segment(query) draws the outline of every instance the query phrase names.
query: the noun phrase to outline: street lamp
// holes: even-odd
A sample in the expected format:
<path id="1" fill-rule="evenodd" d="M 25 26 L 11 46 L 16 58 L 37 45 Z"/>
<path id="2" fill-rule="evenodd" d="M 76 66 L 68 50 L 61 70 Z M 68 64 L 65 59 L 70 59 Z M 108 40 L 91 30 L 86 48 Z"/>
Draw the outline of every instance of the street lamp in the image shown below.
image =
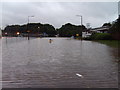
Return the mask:
<path id="1" fill-rule="evenodd" d="M 28 16 L 28 24 L 27 26 L 28 38 L 29 41 L 29 32 L 30 32 L 28 28 L 29 22 L 29 18 L 31 17 L 35 17 L 33 16 Z"/>
<path id="2" fill-rule="evenodd" d="M 28 25 L 29 23 L 29 18 L 31 17 L 35 17 L 33 16 L 28 16 Z"/>
<path id="3" fill-rule="evenodd" d="M 82 15 L 76 15 L 76 16 L 81 18 L 81 27 L 82 25 L 82 21 L 83 23 L 82 19 Z"/>
<path id="4" fill-rule="evenodd" d="M 9 33 L 5 32 L 5 36 L 6 35 Z"/>
<path id="5" fill-rule="evenodd" d="M 17 34 L 17 36 L 21 34 L 19 32 L 15 33 Z"/>
<path id="6" fill-rule="evenodd" d="M 83 23 L 82 19 L 82 15 L 77 15 L 75 16 L 80 17 L 81 21 L 81 28 L 80 29 L 82 30 L 82 24 L 83 26 L 82 21 Z M 81 37 L 82 35 L 82 31 L 81 32 Z M 82 36 L 81 39 L 82 41 Z"/>

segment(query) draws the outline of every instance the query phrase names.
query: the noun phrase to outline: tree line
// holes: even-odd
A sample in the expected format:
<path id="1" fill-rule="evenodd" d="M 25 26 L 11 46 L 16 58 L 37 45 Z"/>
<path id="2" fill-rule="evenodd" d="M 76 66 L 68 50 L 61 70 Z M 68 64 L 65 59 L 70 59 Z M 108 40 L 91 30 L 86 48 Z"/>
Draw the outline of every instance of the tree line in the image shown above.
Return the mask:
<path id="1" fill-rule="evenodd" d="M 10 25 L 6 26 L 4 30 L 2 31 L 2 35 L 5 36 L 18 36 L 16 35 L 18 31 L 21 34 L 26 34 L 27 36 L 28 32 L 30 34 L 38 35 L 42 35 L 46 34 L 46 35 L 51 37 L 52 35 L 53 37 L 56 36 L 57 34 L 61 37 L 67 37 L 76 36 L 76 34 L 80 36 L 82 36 L 82 32 L 85 31 L 87 31 L 87 28 L 83 25 L 74 25 L 70 23 L 66 23 L 66 24 L 61 26 L 60 28 L 56 29 L 55 28 L 55 27 L 49 24 L 33 23 L 28 23 L 30 24 L 18 25 Z M 99 37 L 103 39 L 109 38 L 109 40 L 111 36 L 113 40 L 114 39 L 118 39 L 117 40 L 119 39 L 120 41 L 120 17 L 119 15 L 118 19 L 115 20 L 112 24 L 110 23 L 104 23 L 103 26 L 108 26 L 111 28 L 108 30 L 108 34 L 98 34 L 94 35 L 98 37 L 97 38 Z M 92 37 L 89 38 L 95 39 L 93 35 Z"/>
<path id="2" fill-rule="evenodd" d="M 29 34 L 27 33 L 32 34 L 37 34 L 35 35 L 45 33 L 50 35 L 48 36 L 53 36 L 57 33 L 56 32 L 55 28 L 51 25 L 47 24 L 35 23 L 28 23 L 30 24 L 18 25 L 10 25 L 6 26 L 4 30 L 3 29 L 3 34 L 5 34 L 15 36 L 17 33 L 18 32 L 21 34 Z"/>
<path id="3" fill-rule="evenodd" d="M 111 34 L 114 39 L 120 40 L 120 14 L 118 18 L 115 22 L 114 22 L 109 30 L 109 34 L 110 32 Z"/>
<path id="4" fill-rule="evenodd" d="M 78 25 L 80 26 L 73 25 L 69 23 L 68 23 L 64 25 L 62 25 L 62 27 L 57 30 L 59 34 L 60 37 L 64 37 L 68 36 L 66 37 L 76 36 L 76 34 L 79 34 L 77 35 L 82 36 L 82 31 L 83 31 L 87 30 L 85 26 L 83 25 Z"/>
<path id="5" fill-rule="evenodd" d="M 120 14 L 119 16 L 116 20 L 111 23 L 106 23 L 102 25 L 105 26 L 109 26 L 110 27 L 108 31 L 108 32 L 107 36 L 109 33 L 109 36 L 107 38 L 109 37 L 109 39 L 112 39 L 120 40 Z M 111 37 L 112 38 L 110 38 L 110 37 Z"/>
<path id="6" fill-rule="evenodd" d="M 17 36 L 17 32 L 19 32 L 21 34 L 29 34 L 27 33 L 31 34 L 40 35 L 47 34 L 47 36 L 54 36 L 58 34 L 60 37 L 67 37 L 76 36 L 76 34 L 79 34 L 80 36 L 82 35 L 82 31 L 86 30 L 86 28 L 83 24 L 82 26 L 78 25 L 79 26 L 68 23 L 57 29 L 53 28 L 55 27 L 49 24 L 34 23 L 28 23 L 30 24 L 18 25 L 10 25 L 6 26 L 4 30 L 1 32 L 3 32 L 3 36 Z"/>

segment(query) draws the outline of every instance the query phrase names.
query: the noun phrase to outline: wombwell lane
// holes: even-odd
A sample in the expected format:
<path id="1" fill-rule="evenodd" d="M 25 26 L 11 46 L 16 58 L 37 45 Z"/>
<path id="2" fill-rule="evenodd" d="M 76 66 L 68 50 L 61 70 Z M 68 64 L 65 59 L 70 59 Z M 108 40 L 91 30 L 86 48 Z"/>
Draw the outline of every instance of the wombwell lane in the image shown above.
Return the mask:
<path id="1" fill-rule="evenodd" d="M 28 87 L 37 88 L 103 88 L 117 88 L 118 86 L 118 64 L 114 61 L 118 58 L 117 55 L 117 48 L 112 48 L 108 46 L 95 42 L 89 41 L 71 40 L 68 38 L 52 38 L 52 43 L 48 43 L 50 38 L 33 38 L 29 40 L 25 39 L 27 38 L 22 38 L 17 37 L 13 38 L 3 38 L 2 43 L 2 70 L 3 78 L 2 76 L 3 88 L 30 88 Z"/>

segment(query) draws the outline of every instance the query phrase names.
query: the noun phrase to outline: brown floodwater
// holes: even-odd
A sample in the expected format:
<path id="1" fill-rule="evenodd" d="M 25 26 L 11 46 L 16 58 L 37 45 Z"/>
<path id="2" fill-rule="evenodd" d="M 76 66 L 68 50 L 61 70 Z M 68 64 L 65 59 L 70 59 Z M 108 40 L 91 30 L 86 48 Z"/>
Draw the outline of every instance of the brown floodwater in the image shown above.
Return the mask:
<path id="1" fill-rule="evenodd" d="M 116 48 L 110 47 L 104 44 L 101 44 L 97 42 L 87 41 L 83 41 L 66 38 L 30 38 L 30 40 L 27 40 L 27 38 L 20 37 L 16 37 L 8 38 L 4 37 L 3 39 L 2 37 L 2 87 L 5 88 L 118 88 L 118 63 L 115 61 L 119 59 L 118 52 L 118 48 Z M 49 39 L 53 39 L 50 43 Z"/>

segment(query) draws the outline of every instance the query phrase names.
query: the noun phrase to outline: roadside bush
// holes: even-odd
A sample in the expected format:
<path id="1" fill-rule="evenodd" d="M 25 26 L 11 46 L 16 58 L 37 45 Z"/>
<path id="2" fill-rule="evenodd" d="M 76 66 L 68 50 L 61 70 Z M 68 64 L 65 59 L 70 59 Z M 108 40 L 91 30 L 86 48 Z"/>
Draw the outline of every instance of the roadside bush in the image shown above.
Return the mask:
<path id="1" fill-rule="evenodd" d="M 92 34 L 90 37 L 91 40 L 111 40 L 112 38 L 111 34 L 107 33 L 94 33 L 96 34 Z"/>

